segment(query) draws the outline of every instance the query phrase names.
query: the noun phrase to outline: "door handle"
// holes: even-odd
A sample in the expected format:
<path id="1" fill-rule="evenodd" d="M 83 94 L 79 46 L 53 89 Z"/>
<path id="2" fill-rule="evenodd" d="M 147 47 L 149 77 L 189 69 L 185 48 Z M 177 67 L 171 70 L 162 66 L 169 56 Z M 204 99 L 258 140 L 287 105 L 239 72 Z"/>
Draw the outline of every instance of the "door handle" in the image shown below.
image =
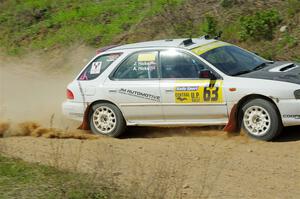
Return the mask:
<path id="1" fill-rule="evenodd" d="M 112 89 L 108 91 L 111 93 L 116 93 L 118 91 L 114 89 Z"/>

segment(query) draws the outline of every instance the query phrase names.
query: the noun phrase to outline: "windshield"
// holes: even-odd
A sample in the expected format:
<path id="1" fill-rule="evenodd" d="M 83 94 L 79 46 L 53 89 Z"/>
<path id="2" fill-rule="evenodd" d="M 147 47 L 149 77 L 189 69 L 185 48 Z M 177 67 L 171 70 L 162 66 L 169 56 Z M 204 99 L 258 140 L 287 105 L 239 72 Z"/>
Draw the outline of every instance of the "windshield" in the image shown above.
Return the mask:
<path id="1" fill-rule="evenodd" d="M 246 51 L 238 47 L 234 46 L 223 46 L 208 51 L 200 56 L 212 64 L 216 67 L 221 71 L 228 75 L 234 76 L 250 72 L 260 68 L 265 65 L 268 61 L 252 53 Z"/>

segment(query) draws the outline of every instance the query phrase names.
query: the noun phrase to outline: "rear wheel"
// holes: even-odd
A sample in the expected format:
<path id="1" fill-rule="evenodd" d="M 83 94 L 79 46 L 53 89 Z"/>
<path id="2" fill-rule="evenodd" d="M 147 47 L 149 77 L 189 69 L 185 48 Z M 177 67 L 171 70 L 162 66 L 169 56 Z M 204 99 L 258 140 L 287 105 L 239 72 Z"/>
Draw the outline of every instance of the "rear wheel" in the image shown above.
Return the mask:
<path id="1" fill-rule="evenodd" d="M 240 117 L 242 121 L 241 120 L 243 130 L 249 135 L 254 138 L 267 141 L 274 139 L 275 137 L 279 135 L 282 129 L 282 125 L 281 120 L 277 112 L 275 105 L 268 101 L 263 99 L 255 99 L 246 103 L 242 108 Z"/>
<path id="2" fill-rule="evenodd" d="M 92 106 L 91 109 L 89 116 L 89 120 L 90 126 L 91 129 L 94 134 L 98 134 L 107 135 L 113 137 L 117 137 L 121 135 L 124 131 L 126 127 L 126 124 L 121 112 L 115 105 L 108 103 L 99 103 Z"/>

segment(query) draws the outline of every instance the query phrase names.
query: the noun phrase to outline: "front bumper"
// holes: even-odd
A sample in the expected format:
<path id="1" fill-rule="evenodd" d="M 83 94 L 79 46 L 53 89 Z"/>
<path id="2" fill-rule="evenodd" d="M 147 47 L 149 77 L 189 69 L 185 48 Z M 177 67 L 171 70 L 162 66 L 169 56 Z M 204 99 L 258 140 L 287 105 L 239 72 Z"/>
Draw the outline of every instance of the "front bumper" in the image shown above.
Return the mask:
<path id="1" fill-rule="evenodd" d="M 63 114 L 69 118 L 74 120 L 83 121 L 84 114 L 85 108 L 84 103 L 75 102 L 67 100 L 68 101 L 63 102 L 62 106 L 62 110 Z"/>
<path id="2" fill-rule="evenodd" d="M 277 105 L 279 109 L 282 120 L 284 126 L 293 126 L 300 125 L 300 100 L 293 99 L 290 99 L 286 100 L 280 100 Z"/>

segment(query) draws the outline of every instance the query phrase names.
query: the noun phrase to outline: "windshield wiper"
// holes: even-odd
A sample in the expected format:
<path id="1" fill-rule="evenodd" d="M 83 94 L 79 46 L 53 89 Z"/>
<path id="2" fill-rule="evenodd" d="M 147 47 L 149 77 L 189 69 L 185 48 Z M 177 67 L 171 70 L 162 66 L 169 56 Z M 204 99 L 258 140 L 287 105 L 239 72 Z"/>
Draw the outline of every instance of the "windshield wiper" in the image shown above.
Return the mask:
<path id="1" fill-rule="evenodd" d="M 244 70 L 236 73 L 231 76 L 236 76 L 248 73 L 259 70 L 266 67 L 268 65 L 266 64 L 271 64 L 275 62 L 270 61 L 268 62 L 264 62 L 262 63 L 250 70 Z"/>
<path id="2" fill-rule="evenodd" d="M 252 72 L 252 70 L 243 70 L 245 71 L 240 71 L 234 74 L 231 75 L 233 76 L 237 76 L 241 75 Z"/>
<path id="3" fill-rule="evenodd" d="M 260 64 L 251 70 L 254 71 L 259 70 L 267 66 L 267 62 L 264 62 Z"/>
<path id="4" fill-rule="evenodd" d="M 259 70 L 268 66 L 268 64 L 272 64 L 275 62 L 273 61 L 266 61 L 268 62 L 264 62 L 260 64 L 251 70 L 254 70 L 252 71 Z"/>

